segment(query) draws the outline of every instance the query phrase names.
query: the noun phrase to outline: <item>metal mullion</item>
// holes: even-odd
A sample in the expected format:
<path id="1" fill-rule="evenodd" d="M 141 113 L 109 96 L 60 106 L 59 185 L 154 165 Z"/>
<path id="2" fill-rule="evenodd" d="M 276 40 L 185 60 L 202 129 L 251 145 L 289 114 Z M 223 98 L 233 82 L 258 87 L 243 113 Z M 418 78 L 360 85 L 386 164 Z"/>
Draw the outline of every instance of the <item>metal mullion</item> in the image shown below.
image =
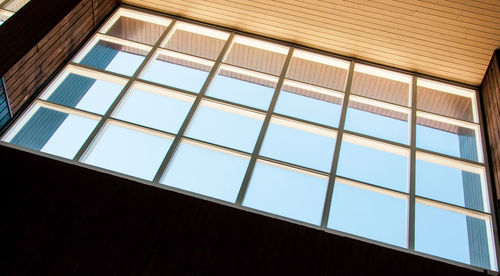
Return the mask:
<path id="1" fill-rule="evenodd" d="M 371 140 L 382 143 L 392 146 L 401 148 L 410 149 L 411 149 L 411 146 L 409 145 L 396 142 L 390 140 L 386 140 L 378 137 L 372 136 L 362 133 L 360 133 L 344 129 L 343 132 L 352 136 L 357 136 L 366 139 Z"/>
<path id="2" fill-rule="evenodd" d="M 272 74 L 259 71 L 253 70 L 249 68 L 242 67 L 237 65 L 226 63 L 222 63 L 222 65 L 230 66 L 235 68 L 243 70 L 256 72 L 256 73 L 265 75 L 276 78 L 278 79 L 278 83 L 281 78 L 281 73 L 279 76 L 277 75 Z M 224 70 L 231 71 L 228 69 L 222 69 Z M 286 64 L 286 61 L 285 62 Z"/>
<path id="3" fill-rule="evenodd" d="M 372 187 L 376 189 L 383 190 L 385 190 L 391 193 L 397 194 L 403 197 L 408 197 L 409 195 L 408 193 L 402 192 L 398 190 L 393 189 L 373 184 L 359 180 L 343 176 L 339 175 L 338 174 L 337 178 L 346 180 L 352 182 L 356 182 L 354 183 L 360 184 L 360 186 Z"/>
<path id="4" fill-rule="evenodd" d="M 411 96 L 411 115 L 410 146 L 411 148 L 409 164 L 409 191 L 410 199 L 409 197 L 408 216 L 408 247 L 411 251 L 415 251 L 415 223 L 416 185 L 416 132 L 417 110 L 417 77 L 412 75 Z"/>
<path id="5" fill-rule="evenodd" d="M 354 97 L 358 97 L 358 98 L 370 100 L 378 102 L 392 106 L 395 108 L 398 107 L 407 110 L 410 114 L 411 112 L 411 107 L 383 100 L 375 98 L 365 96 L 356 94 L 353 94 Z M 397 112 L 402 113 L 404 113 L 403 112 L 392 109 L 394 108 L 389 107 L 382 107 L 380 108 L 386 109 L 390 109 Z M 360 103 L 368 105 L 373 105 L 371 104 L 370 104 L 359 102 Z M 354 101 L 358 102 L 354 99 L 353 101 Z"/>
<path id="6" fill-rule="evenodd" d="M 266 114 L 266 111 L 264 110 L 242 104 L 218 98 L 212 96 L 208 96 L 204 95 L 204 100 L 224 105 L 253 112 L 264 115 Z"/>
<path id="7" fill-rule="evenodd" d="M 191 91 L 181 89 L 176 87 L 170 86 L 163 84 L 157 83 L 152 81 L 141 79 L 137 79 L 136 81 L 137 83 L 141 83 L 147 85 L 155 86 L 159 88 L 167 90 L 171 90 L 177 92 L 190 95 L 191 96 L 197 97 L 199 94 Z"/>
<path id="8" fill-rule="evenodd" d="M 415 198 L 417 202 L 418 201 L 420 200 L 424 202 L 433 202 L 437 205 L 443 205 L 441 206 L 446 207 L 449 209 L 462 210 L 462 212 L 467 213 L 471 213 L 471 214 L 475 213 L 481 216 L 491 216 L 491 213 L 486 212 L 484 211 L 473 209 L 466 207 L 458 205 L 457 205 L 443 201 L 437 200 L 432 198 L 421 196 L 417 196 L 416 194 Z"/>
<path id="9" fill-rule="evenodd" d="M 458 162 L 462 162 L 477 166 L 484 167 L 486 165 L 480 162 L 462 158 L 450 155 L 446 155 L 446 154 L 429 150 L 416 147 L 415 146 L 416 151 L 445 158 L 453 160 Z"/>
<path id="10" fill-rule="evenodd" d="M 210 72 L 204 84 L 192 105 L 190 110 L 187 115 L 183 123 L 162 162 L 158 169 L 156 174 L 152 181 L 154 183 L 159 183 L 161 177 L 166 169 L 168 164 L 172 158 L 179 145 L 188 126 L 202 100 L 203 96 L 208 89 L 211 82 L 217 73 L 224 57 L 225 57 L 231 46 L 234 36 L 234 32 L 232 32 L 228 38 L 217 59 L 214 63 Z"/>
<path id="11" fill-rule="evenodd" d="M 351 61 L 348 73 L 346 84 L 346 88 L 344 94 L 343 103 L 340 117 L 339 124 L 335 146 L 334 150 L 334 154 L 331 167 L 330 176 L 328 182 L 328 186 L 325 198 L 322 218 L 321 225 L 321 229 L 326 229 L 331 206 L 331 202 L 335 183 L 336 173 L 339 160 L 341 144 L 344 130 L 345 122 L 349 99 L 350 91 L 352 86 L 354 71 L 355 62 Z"/>
<path id="12" fill-rule="evenodd" d="M 250 153 L 236 149 L 221 145 L 205 141 L 199 139 L 186 136 L 182 136 L 182 140 L 192 141 L 193 143 L 197 143 L 206 145 L 206 146 L 215 149 L 213 150 L 217 150 L 217 148 L 219 148 L 223 150 L 232 152 L 236 154 L 248 157 L 250 160 L 251 155 Z"/>
<path id="13" fill-rule="evenodd" d="M 479 123 L 474 122 L 460 119 L 444 115 L 433 112 L 430 112 L 422 110 L 417 110 L 417 113 L 423 114 L 427 114 L 433 116 L 439 117 L 443 119 L 441 122 L 448 124 L 459 126 L 457 124 L 462 122 L 464 126 L 460 126 L 463 127 L 471 128 L 478 127 Z M 447 122 L 447 120 L 454 121 L 458 121 L 458 123 L 452 122 Z M 436 120 L 434 119 L 430 119 L 426 118 L 426 119 L 431 120 Z M 422 118 L 422 115 L 418 116 Z"/>
<path id="14" fill-rule="evenodd" d="M 129 76 L 120 74 L 115 72 L 109 71 L 107 71 L 103 69 L 90 66 L 83 64 L 73 62 L 75 61 L 71 61 L 67 64 L 69 65 L 82 68 L 83 69 L 85 69 L 95 71 L 99 73 L 111 75 L 114 77 L 125 79 L 123 78 L 130 80 L 131 77 Z M 142 63 L 141 66 L 137 69 L 136 73 L 141 71 L 138 69 L 142 69 Z M 146 61 L 147 61 L 146 57 L 143 62 Z M 77 74 L 79 73 L 74 73 Z"/>
<path id="15" fill-rule="evenodd" d="M 103 114 L 100 114 L 93 112 L 77 108 L 64 105 L 46 100 L 42 99 L 35 99 L 35 104 L 40 106 L 41 107 L 52 109 L 52 107 L 57 108 L 63 110 L 69 114 L 85 117 L 91 118 L 92 117 L 97 117 L 101 118 Z"/>
<path id="16" fill-rule="evenodd" d="M 119 104 L 122 98 L 124 97 L 138 77 L 141 72 L 146 66 L 154 55 L 156 50 L 171 30 L 175 23 L 174 19 L 169 26 L 164 32 L 150 51 L 141 64 L 137 69 L 134 74 L 123 88 L 120 93 L 113 102 L 92 132 L 81 147 L 73 159 L 76 161 L 80 160 L 83 155 L 87 150 L 102 128 L 114 110 Z M 122 74 L 118 76 L 123 77 Z"/>
<path id="17" fill-rule="evenodd" d="M 313 173 L 314 174 L 321 175 L 325 177 L 329 177 L 329 173 L 315 169 L 291 163 L 277 159 L 259 155 L 256 159 L 261 160 L 291 168 L 296 170 Z"/>
<path id="18" fill-rule="evenodd" d="M 320 128 L 321 128 L 337 132 L 338 130 L 338 128 L 311 121 L 295 117 L 280 113 L 277 113 L 273 112 L 273 116 L 274 114 L 275 116 L 283 119 L 288 120 L 301 124 L 305 124 Z"/>
<path id="19" fill-rule="evenodd" d="M 278 97 L 280 91 L 283 85 L 288 68 L 290 63 L 293 56 L 294 48 L 289 48 L 288 54 L 283 66 L 277 85 L 276 85 L 274 93 L 265 118 L 263 123 L 250 161 L 237 197 L 235 204 L 241 206 L 247 190 L 258 156 L 261 147 L 268 127 L 270 123 L 272 116 Z"/>
<path id="20" fill-rule="evenodd" d="M 132 47 L 133 48 L 145 51 L 149 51 L 152 49 L 148 50 L 142 49 L 143 48 L 151 48 L 154 46 L 152 45 L 141 42 L 128 39 L 114 36 L 105 34 L 103 33 L 97 32 L 94 37 L 98 39 L 97 40 L 105 41 L 111 43 L 118 44 L 122 46 Z"/>
<path id="21" fill-rule="evenodd" d="M 142 125 L 128 121 L 116 118 L 108 118 L 108 121 L 112 123 L 114 121 L 120 124 L 130 125 L 132 129 L 133 128 L 143 129 L 146 131 L 155 132 L 153 133 L 158 133 L 158 135 L 164 136 L 168 136 L 175 137 L 176 135 L 177 134 L 166 131 Z"/>

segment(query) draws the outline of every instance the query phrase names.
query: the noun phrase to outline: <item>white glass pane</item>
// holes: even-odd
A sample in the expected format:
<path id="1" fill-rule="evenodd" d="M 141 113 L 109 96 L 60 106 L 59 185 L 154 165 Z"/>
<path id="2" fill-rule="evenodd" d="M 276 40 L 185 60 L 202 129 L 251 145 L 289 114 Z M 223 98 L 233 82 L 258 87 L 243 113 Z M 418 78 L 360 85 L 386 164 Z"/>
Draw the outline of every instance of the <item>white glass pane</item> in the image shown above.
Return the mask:
<path id="1" fill-rule="evenodd" d="M 182 100 L 167 96 L 138 89 L 133 89 L 123 103 L 119 107 L 118 111 L 114 117 L 123 120 L 169 132 L 176 133 L 179 129 L 184 121 L 187 114 L 191 108 L 192 102 Z"/>
<path id="2" fill-rule="evenodd" d="M 50 93 L 41 98 L 55 103 L 84 110 L 100 114 L 104 114 L 123 88 L 123 86 L 115 83 L 95 79 L 71 73 Z"/>
<path id="3" fill-rule="evenodd" d="M 304 89 L 300 89 L 290 86 L 289 86 L 280 92 L 278 100 L 274 111 L 277 113 L 286 115 L 326 125 L 334 127 L 338 127 L 340 117 L 342 102 L 342 98 L 329 96 Z"/>
<path id="4" fill-rule="evenodd" d="M 211 66 L 201 64 L 176 58 L 166 55 L 160 55 L 157 59 L 156 58 L 142 75 L 142 79 L 181 89 L 193 92 L 198 93 L 202 87 L 209 73 Z"/>
<path id="5" fill-rule="evenodd" d="M 259 134 L 263 121 L 238 114 L 210 107 L 204 105 L 200 105 L 188 128 L 186 136 L 193 138 L 228 147 L 248 152 L 252 152 Z"/>
<path id="6" fill-rule="evenodd" d="M 190 144 L 182 143 L 176 153 L 174 158 L 171 162 L 161 183 L 170 186 L 231 202 L 235 202 L 248 165 L 248 159 Z"/>
<path id="7" fill-rule="evenodd" d="M 470 264 L 488 269 L 491 269 L 492 264 L 495 257 L 490 255 L 488 245 L 492 241 L 487 237 L 491 237 L 490 228 L 490 223 L 481 219 L 468 216 L 455 212 L 417 203 L 416 208 L 415 235 L 415 250 L 429 254 L 464 263 Z"/>
<path id="8" fill-rule="evenodd" d="M 170 146 L 172 141 L 168 139 L 126 128 L 108 124 L 102 131 L 93 143 L 83 162 L 100 167 L 126 174 L 145 179 L 152 180 Z"/>
<path id="9" fill-rule="evenodd" d="M 267 109 L 271 101 L 276 83 L 253 77 L 251 77 L 241 74 L 234 73 L 225 70 L 221 70 L 221 74 L 217 75 L 207 92 L 208 96 L 214 97 L 233 102 L 265 110 Z"/>
<path id="10" fill-rule="evenodd" d="M 408 188 L 407 181 L 408 177 L 407 173 L 408 163 L 407 157 L 400 155 L 367 147 L 352 143 L 346 142 L 342 142 L 341 149 L 337 171 L 337 175 L 357 180 L 376 185 L 400 191 L 407 192 Z"/>
<path id="11" fill-rule="evenodd" d="M 474 173 L 434 163 L 416 160 L 416 193 L 417 195 L 477 210 L 484 211 L 485 200 L 483 196 L 482 180 L 479 174 Z"/>
<path id="12" fill-rule="evenodd" d="M 408 201 L 403 199 L 390 196 L 340 183 L 335 183 L 328 224 L 328 227 L 337 230 L 379 241 L 403 247 L 407 247 L 408 234 L 407 233 L 407 207 Z"/>
<path id="13" fill-rule="evenodd" d="M 287 169 L 257 162 L 242 205 L 252 208 L 317 225 L 321 223 L 324 202 L 327 186 L 327 180 Z"/>
<path id="14" fill-rule="evenodd" d="M 260 153 L 260 155 L 299 165 L 306 167 L 328 172 L 330 171 L 333 157 L 333 153 L 335 146 L 335 138 L 314 133 L 303 130 L 274 123 L 270 123 L 266 133 L 265 138 Z"/>

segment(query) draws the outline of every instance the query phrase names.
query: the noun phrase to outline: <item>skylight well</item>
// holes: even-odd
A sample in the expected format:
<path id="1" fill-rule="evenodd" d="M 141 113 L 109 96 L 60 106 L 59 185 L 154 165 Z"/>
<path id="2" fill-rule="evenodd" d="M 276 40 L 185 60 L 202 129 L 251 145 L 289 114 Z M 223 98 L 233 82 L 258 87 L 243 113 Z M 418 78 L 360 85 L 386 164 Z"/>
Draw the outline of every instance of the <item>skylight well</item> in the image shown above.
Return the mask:
<path id="1" fill-rule="evenodd" d="M 446 261 L 497 271 L 497 251 L 494 234 L 495 225 L 490 185 L 483 148 L 484 144 L 475 90 L 388 69 L 296 48 L 230 31 L 120 7 L 2 137 L 3 142 L 56 158 L 147 182 L 153 185 L 301 224 Z"/>

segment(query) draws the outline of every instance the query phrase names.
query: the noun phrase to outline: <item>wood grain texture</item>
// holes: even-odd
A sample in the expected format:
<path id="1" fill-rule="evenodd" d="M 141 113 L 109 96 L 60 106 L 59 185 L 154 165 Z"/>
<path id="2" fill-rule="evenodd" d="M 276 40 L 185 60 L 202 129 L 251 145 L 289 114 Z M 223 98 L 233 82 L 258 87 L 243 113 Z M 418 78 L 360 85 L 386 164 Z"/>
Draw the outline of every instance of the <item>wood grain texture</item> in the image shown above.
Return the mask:
<path id="1" fill-rule="evenodd" d="M 466 1 L 414 0 L 324 0 L 320 1 L 288 0 L 269 1 L 264 0 L 122 0 L 123 3 L 155 10 L 278 39 L 347 56 L 456 81 L 477 86 L 480 84 L 492 53 L 500 44 L 500 0 L 487 1 L 471 0 Z"/>

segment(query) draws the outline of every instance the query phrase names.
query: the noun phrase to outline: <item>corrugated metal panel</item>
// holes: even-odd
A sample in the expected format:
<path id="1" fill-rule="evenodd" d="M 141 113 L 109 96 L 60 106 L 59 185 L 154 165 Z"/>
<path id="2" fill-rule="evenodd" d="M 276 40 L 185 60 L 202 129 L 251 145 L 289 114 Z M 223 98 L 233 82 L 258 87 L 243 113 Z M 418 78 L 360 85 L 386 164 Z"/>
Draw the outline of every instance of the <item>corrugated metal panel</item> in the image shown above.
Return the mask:
<path id="1" fill-rule="evenodd" d="M 228 0 L 123 0 L 124 3 L 147 8 L 253 33 L 296 43 L 340 54 L 474 85 L 480 84 L 494 49 L 500 46 L 500 0 L 456 0 L 448 1 L 430 0 L 426 1 L 406 0 L 343 0 L 304 1 Z"/>

